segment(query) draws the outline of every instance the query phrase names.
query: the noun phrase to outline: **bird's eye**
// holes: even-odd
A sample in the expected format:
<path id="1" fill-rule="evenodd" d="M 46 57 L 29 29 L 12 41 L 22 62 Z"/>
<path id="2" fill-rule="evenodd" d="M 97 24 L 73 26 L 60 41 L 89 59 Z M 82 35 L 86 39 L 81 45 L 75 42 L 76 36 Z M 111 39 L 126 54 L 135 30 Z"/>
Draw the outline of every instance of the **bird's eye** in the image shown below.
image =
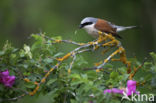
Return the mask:
<path id="1" fill-rule="evenodd" d="M 93 24 L 93 22 L 86 22 L 82 24 L 80 24 L 79 28 L 82 28 L 87 25 Z"/>
<path id="2" fill-rule="evenodd" d="M 87 22 L 85 23 L 81 24 L 84 26 L 92 24 L 92 22 Z"/>

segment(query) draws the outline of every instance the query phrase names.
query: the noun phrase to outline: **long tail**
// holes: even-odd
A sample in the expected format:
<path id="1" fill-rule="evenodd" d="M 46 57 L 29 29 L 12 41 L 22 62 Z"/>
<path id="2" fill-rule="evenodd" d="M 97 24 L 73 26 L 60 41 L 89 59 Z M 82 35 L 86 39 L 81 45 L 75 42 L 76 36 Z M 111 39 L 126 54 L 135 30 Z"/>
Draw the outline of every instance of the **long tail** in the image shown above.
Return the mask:
<path id="1" fill-rule="evenodd" d="M 116 26 L 117 30 L 117 32 L 119 32 L 129 29 L 136 28 L 138 26 L 126 26 L 128 27 L 120 26 Z"/>

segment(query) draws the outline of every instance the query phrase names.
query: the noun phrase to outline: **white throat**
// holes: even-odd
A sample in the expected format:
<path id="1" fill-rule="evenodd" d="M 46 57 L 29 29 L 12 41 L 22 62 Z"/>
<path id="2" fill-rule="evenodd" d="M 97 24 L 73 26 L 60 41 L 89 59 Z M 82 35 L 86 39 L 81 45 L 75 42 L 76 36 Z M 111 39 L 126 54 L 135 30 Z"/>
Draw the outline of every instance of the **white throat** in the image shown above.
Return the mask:
<path id="1" fill-rule="evenodd" d="M 97 38 L 98 36 L 98 30 L 93 26 L 96 24 L 92 24 L 90 25 L 86 25 L 84 28 L 88 33 L 89 34 L 94 37 Z"/>

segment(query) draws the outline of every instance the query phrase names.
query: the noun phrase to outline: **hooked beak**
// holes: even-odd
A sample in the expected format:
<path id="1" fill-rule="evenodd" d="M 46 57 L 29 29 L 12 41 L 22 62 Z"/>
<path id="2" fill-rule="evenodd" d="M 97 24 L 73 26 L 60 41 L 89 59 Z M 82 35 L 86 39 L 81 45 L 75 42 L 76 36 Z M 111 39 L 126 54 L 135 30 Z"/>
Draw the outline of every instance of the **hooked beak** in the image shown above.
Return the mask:
<path id="1" fill-rule="evenodd" d="M 83 25 L 81 23 L 79 26 L 79 29 L 83 28 Z"/>

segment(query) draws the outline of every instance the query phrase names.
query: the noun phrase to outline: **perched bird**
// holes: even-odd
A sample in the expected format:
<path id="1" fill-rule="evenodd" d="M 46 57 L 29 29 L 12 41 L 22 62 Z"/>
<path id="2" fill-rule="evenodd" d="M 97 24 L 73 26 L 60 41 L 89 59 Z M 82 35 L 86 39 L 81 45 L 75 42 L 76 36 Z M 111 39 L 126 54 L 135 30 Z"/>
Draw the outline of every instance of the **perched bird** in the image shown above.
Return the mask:
<path id="1" fill-rule="evenodd" d="M 137 26 L 128 26 L 126 27 L 122 26 L 118 26 L 114 24 L 112 24 L 112 23 L 102 19 L 91 17 L 87 17 L 83 19 L 80 24 L 79 28 L 81 28 L 85 29 L 88 33 L 89 34 L 94 37 L 97 38 L 99 36 L 98 31 L 100 31 L 106 33 L 110 33 L 114 36 L 120 38 L 122 37 L 118 35 L 118 32 L 123 31 L 129 29 L 135 28 Z"/>

